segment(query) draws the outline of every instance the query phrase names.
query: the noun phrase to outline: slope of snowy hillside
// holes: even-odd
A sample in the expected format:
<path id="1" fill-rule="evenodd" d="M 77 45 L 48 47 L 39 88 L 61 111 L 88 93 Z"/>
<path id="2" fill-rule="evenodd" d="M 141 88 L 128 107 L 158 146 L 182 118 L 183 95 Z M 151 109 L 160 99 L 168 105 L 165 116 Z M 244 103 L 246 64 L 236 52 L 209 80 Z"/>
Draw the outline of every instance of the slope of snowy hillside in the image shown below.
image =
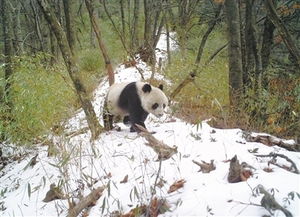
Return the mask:
<path id="1" fill-rule="evenodd" d="M 300 169 L 300 153 L 294 152 L 275 146 L 267 146 L 258 142 L 247 142 L 241 129 L 217 129 L 210 127 L 206 121 L 198 125 L 192 125 L 167 114 L 159 120 L 150 114 L 145 124 L 150 132 L 157 132 L 152 136 L 170 147 L 177 146 L 177 152 L 169 159 L 160 161 L 155 151 L 150 147 L 145 145 L 146 139 L 135 133 L 130 133 L 127 126 L 119 124 L 121 131 L 114 130 L 102 133 L 96 141 L 90 141 L 90 132 L 75 133 L 87 126 L 83 111 L 79 111 L 66 125 L 66 133 L 62 136 L 49 135 L 44 144 L 5 166 L 0 172 L 0 216 L 67 216 L 72 200 L 77 203 L 94 189 L 101 186 L 105 186 L 103 194 L 87 212 L 88 216 L 116 216 L 127 213 L 127 216 L 133 216 L 132 208 L 141 207 L 138 211 L 143 212 L 142 205 L 148 205 L 157 198 L 161 203 L 160 215 L 171 216 L 259 216 L 267 215 L 285 216 L 284 212 L 278 209 L 269 211 L 260 205 L 264 195 L 256 186 L 263 186 L 275 199 L 278 203 L 294 216 L 300 216 L 299 198 L 300 176 L 291 169 L 291 163 L 284 158 L 278 156 L 276 162 L 271 161 L 272 157 L 257 156 L 273 153 L 284 156 L 294 162 L 296 167 Z M 244 162 L 249 173 L 244 182 L 228 183 L 230 160 L 236 155 L 240 163 Z M 103 80 L 95 92 L 93 105 L 102 125 L 101 113 L 104 100 L 108 87 L 108 80 Z M 116 82 L 141 80 L 141 76 L 135 67 L 126 68 L 121 64 L 116 70 Z M 46 202 L 45 197 L 52 183 L 59 189 L 59 199 Z M 197 164 L 203 161 L 209 163 L 213 161 L 215 169 L 207 172 Z M 145 78 L 149 78 L 152 74 L 144 63 L 139 62 L 137 66 L 142 69 Z M 48 143 L 52 148 L 53 156 L 48 156 Z M 156 74 L 156 79 L 165 80 L 163 76 Z M 170 191 L 170 186 L 177 182 L 173 192 Z M 158 46 L 165 46 L 163 39 Z"/>

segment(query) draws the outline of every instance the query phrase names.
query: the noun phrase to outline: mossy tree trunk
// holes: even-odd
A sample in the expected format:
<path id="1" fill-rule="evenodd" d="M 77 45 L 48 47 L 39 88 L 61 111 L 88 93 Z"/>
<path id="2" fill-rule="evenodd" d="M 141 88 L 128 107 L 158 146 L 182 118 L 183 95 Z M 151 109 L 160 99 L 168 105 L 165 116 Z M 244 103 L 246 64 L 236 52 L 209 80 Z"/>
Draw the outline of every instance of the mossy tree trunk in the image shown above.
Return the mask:
<path id="1" fill-rule="evenodd" d="M 88 125 L 91 131 L 92 139 L 96 139 L 100 133 L 101 127 L 97 119 L 95 112 L 87 94 L 86 89 L 80 80 L 79 75 L 79 70 L 74 57 L 68 45 L 67 39 L 62 27 L 49 5 L 48 0 L 37 0 L 43 13 L 45 17 L 56 37 L 58 43 L 65 63 L 72 81 L 74 85 L 87 119 Z"/>
<path id="2" fill-rule="evenodd" d="M 75 34 L 75 21 L 74 23 L 75 17 L 75 0 L 63 0 L 64 8 L 65 20 L 66 24 L 66 28 L 68 43 L 72 52 L 73 52 L 74 55 L 74 50 L 76 45 Z"/>
<path id="3" fill-rule="evenodd" d="M 11 10 L 12 9 L 9 4 L 9 0 L 1 0 L 1 9 L 2 23 L 2 27 L 4 43 L 4 60 L 5 66 L 4 71 L 5 83 L 3 99 L 8 103 L 9 106 L 9 94 L 11 83 L 10 79 L 13 73 L 12 65 L 13 47 L 12 39 L 13 37 L 12 29 Z"/>

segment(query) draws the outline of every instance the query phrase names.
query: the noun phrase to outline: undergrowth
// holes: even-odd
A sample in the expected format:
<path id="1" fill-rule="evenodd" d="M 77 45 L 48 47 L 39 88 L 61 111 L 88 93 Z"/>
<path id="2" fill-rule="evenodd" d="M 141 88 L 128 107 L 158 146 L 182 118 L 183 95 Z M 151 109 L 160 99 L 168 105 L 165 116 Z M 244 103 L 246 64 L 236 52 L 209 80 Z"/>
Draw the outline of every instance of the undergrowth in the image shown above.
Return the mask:
<path id="1" fill-rule="evenodd" d="M 0 112 L 1 116 L 0 128 L 2 132 L 5 132 L 5 137 L 13 142 L 25 144 L 29 142 L 33 139 L 46 133 L 55 124 L 68 116 L 76 103 L 76 98 L 72 88 L 72 85 L 67 73 L 63 67 L 46 67 L 43 63 L 46 57 L 44 54 L 39 54 L 34 57 L 25 56 L 19 57 L 14 60 L 14 73 L 10 80 L 11 84 L 9 95 L 9 100 L 11 104 L 11 111 L 9 112 L 7 107 L 1 106 Z M 8 118 L 10 122 L 5 122 Z"/>
<path id="2" fill-rule="evenodd" d="M 269 77 L 268 87 L 257 90 L 253 88 L 247 88 L 245 96 L 244 111 L 248 116 L 249 127 L 280 136 L 293 137 L 295 138 L 300 135 L 300 79 L 298 76 L 289 74 L 283 76 L 276 73 Z"/>
<path id="3" fill-rule="evenodd" d="M 215 116 L 219 117 L 221 116 L 225 116 L 225 112 L 229 102 L 228 89 L 228 77 L 226 59 L 220 58 L 207 67 L 203 67 L 194 82 L 189 83 L 175 98 L 176 103 L 173 107 L 174 114 L 180 116 L 184 119 L 192 123 L 198 123 L 203 120 Z M 166 75 L 174 82 L 175 86 L 185 78 L 192 69 L 194 59 L 192 55 L 184 60 L 178 55 L 172 57 L 172 64 L 166 68 Z"/>
<path id="4" fill-rule="evenodd" d="M 268 71 L 268 87 L 258 89 L 250 87 L 245 87 L 244 99 L 242 104 L 240 105 L 239 114 L 232 113 L 229 107 L 228 67 L 226 58 L 221 56 L 216 59 L 208 67 L 204 67 L 196 78 L 194 82 L 189 83 L 175 98 L 175 103 L 171 106 L 175 115 L 193 124 L 197 124 L 206 119 L 211 119 L 210 124 L 216 127 L 223 128 L 229 128 L 236 127 L 253 131 L 260 131 L 284 137 L 295 138 L 300 134 L 300 80 L 298 76 L 289 74 L 283 76 L 279 76 L 280 73 L 276 72 L 272 68 L 272 72 Z M 175 83 L 172 88 L 179 84 L 192 69 L 193 63 L 193 56 L 184 60 L 179 56 L 172 56 L 172 64 L 167 67 L 165 73 Z"/>

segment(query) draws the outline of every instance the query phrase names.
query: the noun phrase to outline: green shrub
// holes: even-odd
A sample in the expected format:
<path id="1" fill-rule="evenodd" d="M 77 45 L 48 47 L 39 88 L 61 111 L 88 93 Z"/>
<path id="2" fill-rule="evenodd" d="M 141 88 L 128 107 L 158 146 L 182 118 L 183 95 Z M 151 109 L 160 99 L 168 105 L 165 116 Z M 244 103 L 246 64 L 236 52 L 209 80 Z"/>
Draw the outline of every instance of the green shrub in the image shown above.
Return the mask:
<path id="1" fill-rule="evenodd" d="M 295 75 L 286 75 L 285 77 L 274 75 L 269 78 L 269 84 L 267 88 L 257 90 L 252 88 L 247 88 L 243 107 L 246 114 L 248 114 L 249 124 L 252 128 L 257 129 L 280 136 L 294 136 L 300 134 L 300 79 Z"/>
<path id="2" fill-rule="evenodd" d="M 14 74 L 11 80 L 12 85 L 10 91 L 10 100 L 12 105 L 12 109 L 8 123 L 3 123 L 3 118 L 0 127 L 4 128 L 5 126 L 6 137 L 12 141 L 12 142 L 25 143 L 32 141 L 32 139 L 43 135 L 49 131 L 51 127 L 63 120 L 67 115 L 72 113 L 72 109 L 76 98 L 68 75 L 65 70 L 58 67 L 52 68 L 47 68 L 41 63 L 47 58 L 44 54 L 40 54 L 34 57 L 23 56 L 15 60 Z M 7 116 L 6 111 L 8 110 L 2 107 L 1 111 L 1 117 Z"/>
<path id="3" fill-rule="evenodd" d="M 199 76 L 196 77 L 195 81 L 189 84 L 184 88 L 181 91 L 175 99 L 179 104 L 180 111 L 177 112 L 187 120 L 195 123 L 212 116 L 218 116 L 225 115 L 224 109 L 228 107 L 229 102 L 228 79 L 228 71 L 226 59 L 222 57 L 218 57 L 209 66 L 205 67 L 200 66 Z M 183 60 L 180 55 L 172 55 L 172 64 L 167 66 L 165 73 L 174 83 L 172 89 L 176 87 L 193 69 L 194 62 L 196 57 L 191 52 Z"/>

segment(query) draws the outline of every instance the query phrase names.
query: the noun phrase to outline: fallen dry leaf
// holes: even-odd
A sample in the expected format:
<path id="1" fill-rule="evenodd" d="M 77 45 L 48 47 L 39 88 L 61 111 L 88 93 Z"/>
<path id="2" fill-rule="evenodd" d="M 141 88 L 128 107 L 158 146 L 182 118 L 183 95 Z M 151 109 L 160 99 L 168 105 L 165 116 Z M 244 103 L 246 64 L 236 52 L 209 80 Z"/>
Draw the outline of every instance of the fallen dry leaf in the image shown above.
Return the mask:
<path id="1" fill-rule="evenodd" d="M 252 171 L 250 170 L 242 170 L 240 175 L 241 179 L 241 181 L 245 181 L 253 175 Z"/>
<path id="2" fill-rule="evenodd" d="M 264 168 L 263 170 L 268 173 L 273 172 L 274 172 L 272 168 L 268 167 Z"/>
<path id="3" fill-rule="evenodd" d="M 200 165 L 200 170 L 198 172 L 208 173 L 216 169 L 215 165 L 214 164 L 214 160 L 210 160 L 212 161 L 209 163 L 208 163 L 204 161 L 200 161 L 203 163 L 200 163 L 194 160 L 192 160 L 192 162 L 198 165 L 199 167 Z"/>
<path id="4" fill-rule="evenodd" d="M 170 206 L 165 199 L 157 199 L 155 196 L 154 200 L 153 198 L 150 204 L 149 211 L 149 216 L 153 217 L 157 217 L 160 214 L 162 214 L 166 212 L 166 211 L 170 209 Z"/>
<path id="5" fill-rule="evenodd" d="M 121 184 L 126 183 L 128 182 L 128 175 L 126 175 L 120 183 L 123 183 Z"/>
<path id="6" fill-rule="evenodd" d="M 121 217 L 136 217 L 141 216 L 145 214 L 146 214 L 147 208 L 147 206 L 145 205 L 140 205 L 142 206 L 138 206 L 132 209 L 127 213 L 120 216 Z"/>
<path id="7" fill-rule="evenodd" d="M 171 193 L 177 190 L 178 190 L 178 189 L 183 187 L 185 182 L 187 182 L 183 179 L 177 181 L 171 185 L 168 191 L 168 193 Z"/>

